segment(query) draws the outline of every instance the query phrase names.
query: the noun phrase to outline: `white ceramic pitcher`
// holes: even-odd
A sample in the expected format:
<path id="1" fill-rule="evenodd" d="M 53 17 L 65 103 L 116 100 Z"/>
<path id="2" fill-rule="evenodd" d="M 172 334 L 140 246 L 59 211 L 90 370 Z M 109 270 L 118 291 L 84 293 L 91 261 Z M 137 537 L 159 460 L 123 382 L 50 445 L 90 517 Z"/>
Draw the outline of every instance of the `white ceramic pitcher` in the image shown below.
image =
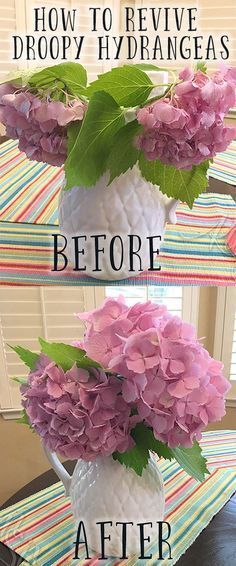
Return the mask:
<path id="1" fill-rule="evenodd" d="M 98 279 L 109 280 L 120 280 L 140 274 L 140 271 L 146 271 L 150 266 L 150 247 L 147 238 L 154 237 L 154 249 L 159 251 L 161 243 L 159 236 L 163 239 L 166 222 L 176 224 L 176 209 L 179 202 L 162 194 L 158 187 L 146 181 L 142 176 L 137 165 L 116 179 L 108 187 L 109 173 L 105 173 L 92 188 L 75 187 L 68 191 L 62 190 L 59 205 L 59 219 L 60 233 L 67 238 L 67 255 L 75 266 L 74 254 L 75 256 L 73 236 L 86 236 L 87 240 L 84 248 L 83 265 L 87 269 L 82 273 Z M 139 259 L 135 258 L 132 273 L 130 269 L 130 236 L 139 236 L 143 245 L 138 253 L 141 259 L 141 267 Z M 100 241 L 105 253 L 100 254 L 99 272 L 95 272 L 94 249 L 94 241 L 90 235 L 97 236 L 102 234 L 107 238 Z M 153 72 L 148 73 L 154 84 L 166 84 L 168 80 L 168 74 L 164 72 Z M 116 262 L 116 267 L 123 266 L 117 272 L 110 261 L 110 243 L 117 235 L 121 238 L 116 240 L 113 251 Z M 161 87 L 152 91 L 151 96 L 162 93 L 164 89 Z M 138 239 L 134 244 L 138 250 Z M 130 121 L 130 115 L 127 115 L 127 121 Z"/>
<path id="2" fill-rule="evenodd" d="M 144 470 L 142 476 L 138 476 L 135 472 L 116 461 L 111 457 L 99 457 L 93 462 L 78 461 L 71 477 L 59 460 L 56 454 L 51 452 L 44 448 L 46 454 L 51 465 L 64 485 L 66 494 L 71 500 L 72 510 L 77 529 L 79 521 L 84 522 L 89 547 L 96 553 L 101 554 L 101 543 L 100 532 L 96 524 L 98 522 L 112 522 L 111 535 L 111 540 L 106 542 L 106 555 L 117 557 L 122 556 L 121 526 L 116 526 L 116 522 L 131 522 L 135 525 L 127 532 L 127 555 L 140 554 L 140 531 L 136 524 L 152 522 L 154 526 L 158 521 L 163 521 L 165 505 L 163 479 L 156 460 L 151 456 L 148 466 Z M 157 539 L 153 530 L 153 541 L 151 537 L 150 544 Z"/>

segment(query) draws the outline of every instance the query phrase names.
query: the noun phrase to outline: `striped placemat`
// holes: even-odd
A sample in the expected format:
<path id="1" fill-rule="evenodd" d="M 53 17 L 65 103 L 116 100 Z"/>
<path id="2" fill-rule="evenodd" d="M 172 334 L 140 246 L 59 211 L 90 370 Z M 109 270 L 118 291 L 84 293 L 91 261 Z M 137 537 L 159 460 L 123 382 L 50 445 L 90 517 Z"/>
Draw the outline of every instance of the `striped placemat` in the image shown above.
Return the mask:
<path id="1" fill-rule="evenodd" d="M 29 162 L 23 154 L 19 152 L 15 141 L 8 141 L 0 146 L 0 274 L 1 284 L 36 284 L 89 285 L 93 284 L 102 285 L 107 282 L 95 280 L 67 269 L 63 272 L 53 273 L 53 234 L 59 233 L 57 208 L 59 191 L 63 181 L 63 173 L 61 169 L 34 162 Z M 236 204 L 229 195 L 203 194 L 196 201 L 191 211 L 185 204 L 180 204 L 177 211 L 178 223 L 174 226 L 167 225 L 164 242 L 162 243 L 160 259 L 156 263 L 156 267 L 161 266 L 161 271 L 143 273 L 139 276 L 122 282 L 122 284 L 191 285 L 234 285 L 236 277 L 236 260 L 227 246 L 226 240 L 229 230 L 236 222 Z"/>
<path id="2" fill-rule="evenodd" d="M 166 508 L 165 520 L 170 523 L 172 531 L 170 541 L 172 549 L 172 564 L 176 563 L 181 555 L 189 548 L 199 534 L 209 523 L 214 516 L 236 491 L 236 431 L 206 432 L 203 437 L 202 445 L 211 474 L 202 485 L 198 483 L 187 475 L 177 464 L 161 460 L 159 464 L 163 474 L 165 486 Z M 62 484 L 58 483 L 9 508 L 0 513 L 0 540 L 23 557 L 30 564 L 34 566 L 64 566 L 89 564 L 82 552 L 80 560 L 73 560 L 74 552 L 75 529 L 72 518 L 69 498 L 65 498 Z M 119 565 L 133 566 L 143 563 L 133 556 L 126 561 L 108 560 L 103 562 L 106 566 Z M 147 550 L 154 555 L 149 561 L 150 566 L 157 564 L 157 549 L 153 546 Z M 162 564 L 169 564 L 167 548 L 165 549 Z M 99 565 L 99 561 L 94 560 L 90 563 Z"/>
<path id="3" fill-rule="evenodd" d="M 214 160 L 209 169 L 209 176 L 213 177 L 219 180 L 227 183 L 232 185 L 236 185 L 236 141 L 233 141 L 230 145 L 225 152 L 217 154 Z"/>
<path id="4" fill-rule="evenodd" d="M 40 224 L 58 224 L 58 197 L 63 181 L 63 173 L 62 169 L 38 162 L 28 160 L 25 154 L 19 151 L 17 141 L 10 140 L 0 145 L 0 221 L 17 222 L 26 222 Z"/>
<path id="5" fill-rule="evenodd" d="M 210 194 L 200 196 L 191 212 L 185 204 L 180 205 L 177 212 L 178 222 L 175 226 L 167 225 L 164 241 L 161 247 L 161 254 L 155 265 L 161 265 L 161 271 L 144 272 L 138 276 L 121 282 L 122 284 L 189 285 L 235 285 L 236 277 L 236 258 L 228 248 L 226 240 L 229 231 L 236 221 L 236 205 L 230 196 Z M 69 285 L 103 285 L 108 282 L 96 280 L 77 273 L 69 268 L 60 272 L 52 272 L 53 262 L 53 235 L 58 234 L 59 230 L 57 226 L 52 226 L 22 223 L 0 222 L 0 284 L 17 285 L 50 285 L 54 284 Z"/>

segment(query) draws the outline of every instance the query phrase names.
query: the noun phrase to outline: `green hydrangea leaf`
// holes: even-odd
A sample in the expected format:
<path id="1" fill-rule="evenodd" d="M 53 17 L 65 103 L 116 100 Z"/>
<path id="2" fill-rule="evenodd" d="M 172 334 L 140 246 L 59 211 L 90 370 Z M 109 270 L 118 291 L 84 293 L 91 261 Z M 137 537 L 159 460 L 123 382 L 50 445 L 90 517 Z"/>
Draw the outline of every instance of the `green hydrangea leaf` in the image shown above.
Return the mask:
<path id="1" fill-rule="evenodd" d="M 92 360 L 87 356 L 85 351 L 79 348 L 69 345 L 61 343 L 50 343 L 39 337 L 39 342 L 41 347 L 41 351 L 46 355 L 58 365 L 65 371 L 67 371 L 72 368 L 75 363 L 76 363 L 78 367 L 85 369 L 90 368 L 97 368 L 101 367 L 98 363 Z"/>
<path id="2" fill-rule="evenodd" d="M 141 445 L 156 453 L 160 457 L 170 460 L 175 459 L 184 470 L 192 477 L 201 482 L 205 480 L 205 474 L 209 474 L 206 464 L 206 460 L 202 455 L 202 450 L 199 443 L 195 442 L 192 448 L 187 449 L 182 447 L 174 448 L 170 448 L 165 444 L 160 441 L 155 439 L 154 435 L 151 429 L 142 423 L 139 423 L 132 432 L 132 435 L 138 445 Z"/>
<path id="3" fill-rule="evenodd" d="M 147 427 L 144 423 L 140 423 L 132 430 L 131 434 L 136 444 L 134 448 L 122 454 L 118 452 L 113 453 L 113 458 L 121 463 L 127 467 L 133 468 L 136 473 L 141 476 L 143 471 L 146 467 L 148 463 L 150 456 L 150 451 L 156 452 L 159 456 L 171 460 L 173 456 L 170 449 L 164 444 L 156 440 L 151 429 Z"/>
<path id="4" fill-rule="evenodd" d="M 148 427 L 143 423 L 138 423 L 131 433 L 131 434 L 136 444 L 134 448 L 124 454 L 121 454 L 117 452 L 113 454 L 114 459 L 119 460 L 119 462 L 134 469 L 138 475 L 142 475 L 142 471 L 147 465 L 150 451 L 155 452 L 160 458 L 162 457 L 169 460 L 175 459 L 182 468 L 191 476 L 198 481 L 203 482 L 205 479 L 205 475 L 210 473 L 208 472 L 206 459 L 202 456 L 202 450 L 199 444 L 195 442 L 192 448 L 187 449 L 182 447 L 172 449 L 165 444 L 155 438 L 152 429 Z"/>
<path id="5" fill-rule="evenodd" d="M 22 348 L 21 346 L 17 346 L 13 347 L 14 346 L 9 346 L 20 358 L 24 363 L 30 370 L 34 370 L 37 362 L 39 358 L 39 354 L 34 353 L 27 349 Z"/>
<path id="6" fill-rule="evenodd" d="M 142 130 L 142 126 L 137 122 L 139 121 L 135 120 L 126 125 L 118 131 L 114 138 L 107 164 L 107 168 L 110 172 L 110 183 L 117 177 L 124 173 L 129 169 L 133 167 L 138 160 L 140 151 L 135 147 L 134 143 L 134 139 L 137 134 Z"/>
<path id="7" fill-rule="evenodd" d="M 26 425 L 30 427 L 31 429 L 31 424 L 29 420 L 29 418 L 27 414 L 25 408 L 22 412 L 22 416 L 18 419 L 16 421 L 17 423 Z"/>
<path id="8" fill-rule="evenodd" d="M 133 66 L 145 72 L 151 71 L 155 71 L 155 72 L 159 71 L 166 72 L 170 72 L 170 69 L 157 66 L 155 64 L 147 63 L 136 63 L 138 64 L 134 64 Z"/>
<path id="9" fill-rule="evenodd" d="M 117 460 L 128 468 L 132 468 L 137 474 L 137 475 L 142 476 L 143 471 L 147 466 L 149 459 L 149 450 L 142 446 L 136 445 L 135 447 L 125 453 L 121 453 L 117 452 L 113 453 L 113 460 Z"/>
<path id="10" fill-rule="evenodd" d="M 162 457 L 169 460 L 173 459 L 173 455 L 171 449 L 167 445 L 156 439 L 151 428 L 147 427 L 144 423 L 138 423 L 132 432 L 132 435 L 136 443 L 137 444 L 146 447 L 151 451 L 155 452 L 160 458 Z"/>
<path id="11" fill-rule="evenodd" d="M 87 90 L 87 96 L 91 97 L 95 92 L 104 91 L 111 95 L 119 105 L 128 107 L 131 106 L 138 106 L 147 100 L 154 87 L 153 83 L 146 73 L 141 70 L 134 65 L 126 65 L 114 68 L 110 71 L 99 76 L 97 80 L 90 84 Z"/>
<path id="12" fill-rule="evenodd" d="M 78 121 L 75 121 L 70 124 L 67 129 L 67 154 L 69 155 L 73 149 L 74 146 L 80 131 L 82 123 Z"/>
<path id="13" fill-rule="evenodd" d="M 207 65 L 205 61 L 198 61 L 196 66 L 196 70 L 200 70 L 201 71 L 205 74 L 207 74 Z"/>
<path id="14" fill-rule="evenodd" d="M 206 188 L 208 186 L 207 171 L 209 167 L 209 161 L 205 161 L 199 165 L 195 166 L 190 170 L 179 170 L 169 165 L 165 165 L 158 160 L 148 161 L 145 157 L 143 153 L 141 153 L 139 161 L 139 167 L 142 175 L 147 181 L 160 186 L 160 190 L 169 197 L 172 197 L 183 202 L 187 203 L 190 208 L 192 208 L 194 201 Z"/>
<path id="15" fill-rule="evenodd" d="M 85 69 L 81 64 L 73 62 L 67 62 L 45 68 L 35 73 L 30 77 L 29 81 L 29 85 L 37 89 L 44 89 L 51 88 L 55 83 L 55 81 L 59 81 L 59 86 L 62 88 L 64 85 L 64 90 L 73 96 L 78 97 L 82 94 L 82 96 L 85 92 L 87 81 L 87 73 Z"/>
<path id="16" fill-rule="evenodd" d="M 21 385 L 26 385 L 28 381 L 26 377 L 16 377 L 12 378 L 12 380 L 13 381 Z"/>
<path id="17" fill-rule="evenodd" d="M 182 468 L 191 476 L 197 480 L 197 481 L 202 482 L 205 480 L 205 475 L 210 473 L 207 468 L 207 460 L 203 457 L 201 448 L 198 442 L 195 442 L 192 448 L 187 448 L 179 447 L 171 449 L 172 453 L 174 457 Z"/>
<path id="18" fill-rule="evenodd" d="M 117 131 L 125 125 L 124 113 L 112 97 L 107 92 L 97 92 L 92 97 L 86 115 L 79 133 L 72 149 L 65 163 L 65 171 L 67 183 L 65 190 L 68 190 L 75 186 L 81 185 L 85 187 L 90 187 L 94 185 L 107 168 L 107 161 L 113 139 Z"/>

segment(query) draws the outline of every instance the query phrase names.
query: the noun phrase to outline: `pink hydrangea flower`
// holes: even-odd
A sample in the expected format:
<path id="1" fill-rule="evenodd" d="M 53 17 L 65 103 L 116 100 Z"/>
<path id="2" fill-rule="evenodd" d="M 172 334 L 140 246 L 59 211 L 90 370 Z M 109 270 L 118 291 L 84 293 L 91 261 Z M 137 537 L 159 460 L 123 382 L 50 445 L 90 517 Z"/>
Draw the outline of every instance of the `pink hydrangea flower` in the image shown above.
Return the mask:
<path id="1" fill-rule="evenodd" d="M 67 126 L 74 121 L 82 121 L 86 108 L 85 104 L 78 100 L 73 100 L 67 105 L 59 101 L 44 101 L 25 90 L 18 91 L 10 84 L 5 84 L 0 86 L 0 120 L 6 127 L 6 133 L 10 138 L 19 140 L 19 147 L 20 151 L 25 152 L 28 157 L 33 160 L 45 162 L 55 166 L 62 166 L 66 160 L 67 154 Z"/>
<path id="2" fill-rule="evenodd" d="M 125 401 L 135 407 L 141 420 L 153 429 L 155 437 L 174 448 L 180 444 L 186 447 L 192 446 L 193 442 L 200 439 L 202 430 L 210 423 L 221 419 L 225 413 L 225 396 L 230 387 L 229 383 L 223 376 L 221 363 L 213 360 L 198 340 L 193 326 L 170 314 L 164 306 L 148 302 L 135 305 L 129 308 L 121 298 L 106 300 L 102 307 L 89 313 L 77 315 L 86 322 L 87 328 L 82 346 L 90 356 L 107 368 L 123 377 L 122 386 L 122 394 Z"/>
<path id="3" fill-rule="evenodd" d="M 153 328 L 135 333 L 128 337 L 123 345 L 123 353 L 120 357 L 113 359 L 110 363 L 110 367 L 118 371 L 123 375 L 126 376 L 127 369 L 136 374 L 144 374 L 149 369 L 158 365 L 160 357 L 160 352 L 157 331 Z"/>
<path id="4" fill-rule="evenodd" d="M 222 66 L 220 70 L 211 77 L 200 71 L 194 72 L 187 68 L 181 71 L 179 77 L 181 82 L 175 87 L 172 96 L 155 102 L 137 111 L 138 122 L 144 127 L 144 131 L 137 137 L 136 142 L 137 147 L 144 152 L 145 156 L 149 161 L 159 159 L 162 163 L 173 166 L 178 169 L 191 169 L 193 165 L 197 165 L 207 159 L 214 157 L 216 153 L 224 151 L 236 135 L 236 128 L 224 125 L 224 117 L 231 107 L 235 106 L 236 69 Z"/>
<path id="5" fill-rule="evenodd" d="M 95 331 L 103 330 L 117 320 L 122 314 L 127 312 L 127 307 L 122 297 L 120 297 L 118 301 L 108 298 L 104 302 L 102 306 L 90 312 L 86 312 L 78 314 L 79 318 L 92 326 Z"/>
<path id="6" fill-rule="evenodd" d="M 24 398 L 23 404 L 33 427 L 42 438 L 44 443 L 48 449 L 59 452 L 62 456 L 73 459 L 81 458 L 87 461 L 92 461 L 99 455 L 107 456 L 118 450 L 122 453 L 135 445 L 130 433 L 138 418 L 131 416 L 131 408 L 125 401 L 121 395 L 122 382 L 113 376 L 108 377 L 102 370 L 89 370 L 79 369 L 75 364 L 72 369 L 65 372 L 47 357 L 41 354 L 35 370 L 30 373 L 27 385 L 20 387 Z"/>

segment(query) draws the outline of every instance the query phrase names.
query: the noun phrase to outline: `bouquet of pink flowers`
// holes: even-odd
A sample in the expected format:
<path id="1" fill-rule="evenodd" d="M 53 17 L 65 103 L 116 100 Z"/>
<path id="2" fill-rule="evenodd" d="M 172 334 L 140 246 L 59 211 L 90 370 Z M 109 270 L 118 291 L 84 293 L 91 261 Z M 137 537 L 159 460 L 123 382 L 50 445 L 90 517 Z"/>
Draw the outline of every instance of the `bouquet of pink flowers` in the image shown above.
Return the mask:
<path id="1" fill-rule="evenodd" d="M 29 424 L 41 437 L 46 447 L 68 458 L 92 461 L 99 456 L 112 456 L 141 475 L 149 460 L 150 450 L 167 459 L 175 458 L 185 470 L 199 480 L 203 480 L 207 469 L 198 443 L 204 428 L 211 423 L 220 420 L 225 414 L 225 396 L 229 389 L 229 382 L 222 376 L 222 364 L 212 358 L 197 339 L 194 328 L 177 317 L 170 314 L 164 306 L 147 302 L 128 307 L 121 299 L 106 299 L 102 307 L 91 312 L 77 315 L 86 322 L 87 327 L 83 342 L 71 346 L 63 344 L 51 344 L 40 339 L 41 351 L 39 355 L 16 346 L 15 350 L 30 369 L 28 380 L 20 379 L 24 410 L 23 422 Z"/>
<path id="2" fill-rule="evenodd" d="M 224 124 L 224 117 L 235 104 L 236 69 L 222 65 L 219 71 L 210 76 L 204 64 L 200 64 L 193 70 L 186 68 L 177 76 L 171 71 L 172 80 L 164 84 L 154 84 L 148 74 L 149 71 L 161 71 L 154 65 L 127 65 L 115 68 L 99 76 L 97 80 L 87 86 L 87 72 L 79 63 L 64 63 L 27 74 L 20 74 L 7 77 L 0 88 L 0 120 L 6 127 L 7 136 L 19 140 L 19 147 L 29 158 L 58 166 L 65 165 L 66 185 L 67 191 L 74 186 L 92 187 L 106 171 L 110 171 L 110 182 L 137 164 L 142 175 L 147 181 L 160 186 L 160 190 L 170 197 L 183 200 L 192 206 L 194 200 L 207 186 L 207 172 L 209 161 L 217 152 L 224 151 L 236 135 L 236 129 Z M 156 87 L 162 88 L 163 94 L 150 96 Z M 168 179 L 167 187 L 162 179 Z"/>

